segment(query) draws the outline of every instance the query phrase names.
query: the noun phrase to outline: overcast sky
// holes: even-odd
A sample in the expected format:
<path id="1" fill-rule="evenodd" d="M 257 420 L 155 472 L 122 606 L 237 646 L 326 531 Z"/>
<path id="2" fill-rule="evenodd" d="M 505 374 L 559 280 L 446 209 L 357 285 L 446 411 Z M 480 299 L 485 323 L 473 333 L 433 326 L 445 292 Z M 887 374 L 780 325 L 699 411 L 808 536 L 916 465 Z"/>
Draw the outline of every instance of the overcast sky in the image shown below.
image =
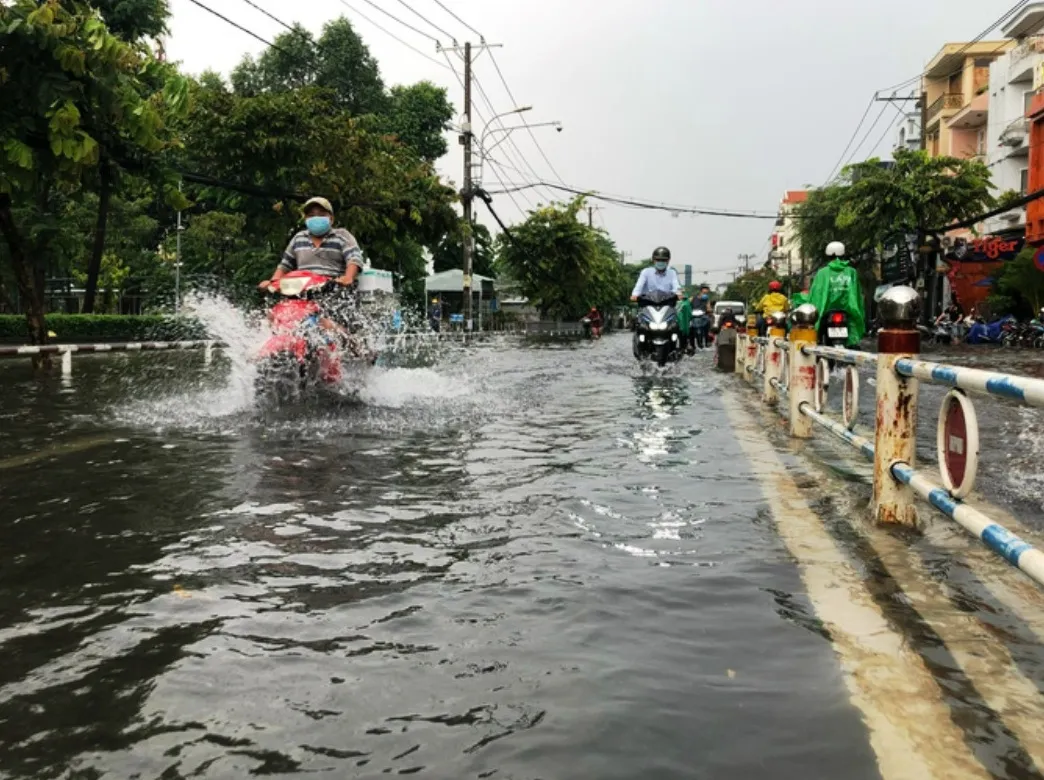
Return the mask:
<path id="1" fill-rule="evenodd" d="M 1010 8 L 1011 0 L 744 0 L 441 0 L 465 22 L 502 47 L 494 52 L 516 100 L 535 108 L 524 115 L 528 122 L 562 121 L 563 133 L 545 127 L 533 131 L 558 174 L 569 186 L 672 204 L 774 213 L 784 190 L 824 183 L 875 91 L 913 77 L 945 42 L 973 38 Z M 374 5 L 450 43 L 407 9 L 407 4 L 461 41 L 478 39 L 431 0 L 202 0 L 269 41 L 284 29 L 249 5 L 255 3 L 287 23 L 298 22 L 318 34 L 326 20 L 347 15 L 374 54 L 388 85 L 426 79 L 446 87 L 459 113 L 464 96 L 453 72 L 413 51 L 375 26 L 374 22 L 439 61 L 434 42 L 374 9 Z M 677 264 L 691 263 L 716 282 L 726 280 L 740 253 L 766 254 L 773 221 L 688 216 L 638 210 L 596 202 L 595 223 L 607 228 L 622 250 L 640 258 L 662 243 L 670 247 Z M 264 45 L 186 0 L 170 0 L 173 16 L 167 54 L 194 74 L 208 68 L 227 74 L 246 53 L 258 53 Z M 533 181 L 530 165 L 544 181 L 558 181 L 524 129 L 510 136 L 518 149 L 502 144 L 492 155 L 507 167 L 497 171 L 506 182 Z M 551 197 L 545 190 L 495 196 L 494 206 L 509 225 L 524 218 L 522 210 Z M 477 79 L 499 113 L 514 107 L 486 54 L 476 64 Z M 887 111 L 859 154 L 861 160 L 880 139 L 879 155 L 888 153 L 897 112 L 882 103 Z M 450 137 L 450 152 L 439 164 L 440 171 L 459 186 L 462 162 L 455 136 Z M 488 167 L 483 182 L 490 191 L 501 187 Z M 487 120 L 491 114 L 478 96 L 475 105 Z M 494 227 L 479 203 L 482 220 Z M 875 106 L 865 127 L 878 115 Z"/>

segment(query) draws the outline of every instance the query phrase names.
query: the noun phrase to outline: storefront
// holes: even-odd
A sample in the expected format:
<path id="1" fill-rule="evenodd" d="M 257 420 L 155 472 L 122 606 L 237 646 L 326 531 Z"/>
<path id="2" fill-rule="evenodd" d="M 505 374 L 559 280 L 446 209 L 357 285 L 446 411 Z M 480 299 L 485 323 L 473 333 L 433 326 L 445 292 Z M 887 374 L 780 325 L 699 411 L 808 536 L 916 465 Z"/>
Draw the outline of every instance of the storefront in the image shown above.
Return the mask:
<path id="1" fill-rule="evenodd" d="M 974 308 L 981 309 L 983 303 L 990 294 L 995 278 L 1004 263 L 1013 260 L 1026 243 L 1023 229 L 1013 231 L 969 239 L 956 239 L 944 258 L 946 269 L 940 268 L 948 280 L 950 292 L 955 294 L 966 312 L 970 312 Z M 942 298 L 942 305 L 949 302 Z"/>

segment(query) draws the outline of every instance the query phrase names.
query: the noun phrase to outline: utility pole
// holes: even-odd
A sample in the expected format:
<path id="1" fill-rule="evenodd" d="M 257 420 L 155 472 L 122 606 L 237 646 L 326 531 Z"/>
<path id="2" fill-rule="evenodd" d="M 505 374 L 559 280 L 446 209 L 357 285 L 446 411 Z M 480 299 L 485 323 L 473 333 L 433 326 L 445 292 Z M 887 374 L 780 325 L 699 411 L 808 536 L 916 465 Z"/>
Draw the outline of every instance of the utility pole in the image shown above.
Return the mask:
<path id="1" fill-rule="evenodd" d="M 463 163 L 464 167 L 463 188 L 461 195 L 465 229 L 463 239 L 463 286 L 465 330 L 470 331 L 472 327 L 472 277 L 473 267 L 472 234 L 472 144 L 473 140 L 471 94 L 472 76 L 471 72 L 472 62 L 470 41 L 464 44 L 464 112 L 465 118 L 463 138 L 464 148 Z"/>
<path id="2" fill-rule="evenodd" d="M 927 104 L 927 94 L 922 91 L 919 96 L 915 96 L 897 97 L 893 95 L 892 97 L 875 97 L 876 102 L 901 102 L 916 101 L 920 109 L 920 144 L 922 150 L 926 150 L 926 142 L 927 138 L 926 134 Z"/>
<path id="3" fill-rule="evenodd" d="M 739 254 L 738 258 L 740 262 L 743 266 L 744 273 L 748 273 L 750 270 L 749 261 L 756 258 L 756 254 Z"/>
<path id="4" fill-rule="evenodd" d="M 589 206 L 587 207 L 588 214 L 588 224 L 589 228 L 593 228 L 593 207 Z"/>
<path id="5" fill-rule="evenodd" d="M 175 315 L 180 311 L 180 284 L 181 250 L 182 214 L 180 208 L 177 212 L 176 237 L 176 252 L 175 275 L 175 300 L 174 305 Z M 179 193 L 181 190 L 182 184 L 179 180 Z"/>

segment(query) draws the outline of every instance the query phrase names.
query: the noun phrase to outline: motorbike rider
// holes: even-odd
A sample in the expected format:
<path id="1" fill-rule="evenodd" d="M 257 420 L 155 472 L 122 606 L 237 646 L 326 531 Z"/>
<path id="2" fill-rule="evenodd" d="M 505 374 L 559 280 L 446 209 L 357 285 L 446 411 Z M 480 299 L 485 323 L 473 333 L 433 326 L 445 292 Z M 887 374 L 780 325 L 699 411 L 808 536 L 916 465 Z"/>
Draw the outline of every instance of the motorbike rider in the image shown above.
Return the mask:
<path id="1" fill-rule="evenodd" d="M 654 292 L 670 293 L 676 296 L 681 292 L 681 286 L 677 274 L 669 265 L 671 258 L 670 250 L 666 247 L 662 246 L 656 248 L 652 255 L 652 266 L 643 269 L 631 294 L 631 300 L 636 301 L 647 293 Z"/>
<path id="2" fill-rule="evenodd" d="M 591 335 L 596 338 L 600 337 L 603 323 L 602 316 L 596 306 L 592 306 L 583 319 L 585 320 L 585 329 L 589 329 Z"/>
<path id="3" fill-rule="evenodd" d="M 702 350 L 708 346 L 708 337 L 710 326 L 710 319 L 711 315 L 709 294 L 701 294 L 698 299 L 694 302 L 694 309 L 703 312 L 702 316 L 694 316 L 691 327 L 696 347 Z"/>
<path id="4" fill-rule="evenodd" d="M 302 212 L 305 222 L 305 228 L 294 235 L 284 251 L 280 262 L 271 277 L 259 283 L 259 289 L 265 291 L 287 273 L 298 270 L 329 277 L 343 288 L 350 289 L 355 288 L 357 275 L 363 270 L 361 250 L 355 238 L 346 229 L 334 226 L 334 212 L 328 199 L 321 197 L 312 197 L 303 205 Z M 332 318 L 336 321 L 345 319 L 334 313 Z"/>
<path id="5" fill-rule="evenodd" d="M 734 328 L 738 328 L 738 322 L 732 307 L 725 308 L 720 319 L 719 329 L 724 329 L 727 323 L 731 323 Z"/>
<path id="6" fill-rule="evenodd" d="M 436 333 L 440 331 L 442 316 L 442 309 L 438 298 L 432 298 L 428 311 L 429 324 L 432 330 Z"/>
<path id="7" fill-rule="evenodd" d="M 767 331 L 766 318 L 777 312 L 787 312 L 791 304 L 782 292 L 782 284 L 777 280 L 772 280 L 768 286 L 768 291 L 753 308 L 758 314 L 757 327 L 759 334 L 763 336 Z"/>
<path id="8" fill-rule="evenodd" d="M 815 305 L 818 313 L 817 332 L 821 334 L 826 324 L 825 316 L 831 311 L 844 311 L 848 317 L 848 330 L 847 347 L 852 348 L 857 346 L 865 333 L 865 320 L 864 303 L 857 272 L 845 258 L 845 247 L 840 241 L 829 242 L 825 254 L 832 259 L 818 271 L 812 283 L 810 293 L 811 303 Z"/>

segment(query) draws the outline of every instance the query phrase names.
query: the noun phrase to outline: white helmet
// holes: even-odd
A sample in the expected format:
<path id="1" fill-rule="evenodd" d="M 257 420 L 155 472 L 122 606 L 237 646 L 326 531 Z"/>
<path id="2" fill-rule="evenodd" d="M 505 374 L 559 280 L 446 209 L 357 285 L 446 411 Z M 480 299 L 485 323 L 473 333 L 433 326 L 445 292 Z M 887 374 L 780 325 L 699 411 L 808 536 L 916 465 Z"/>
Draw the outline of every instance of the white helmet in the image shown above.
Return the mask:
<path id="1" fill-rule="evenodd" d="M 845 253 L 845 247 L 843 243 L 839 241 L 831 241 L 826 248 L 826 255 L 829 257 L 844 257 Z"/>

